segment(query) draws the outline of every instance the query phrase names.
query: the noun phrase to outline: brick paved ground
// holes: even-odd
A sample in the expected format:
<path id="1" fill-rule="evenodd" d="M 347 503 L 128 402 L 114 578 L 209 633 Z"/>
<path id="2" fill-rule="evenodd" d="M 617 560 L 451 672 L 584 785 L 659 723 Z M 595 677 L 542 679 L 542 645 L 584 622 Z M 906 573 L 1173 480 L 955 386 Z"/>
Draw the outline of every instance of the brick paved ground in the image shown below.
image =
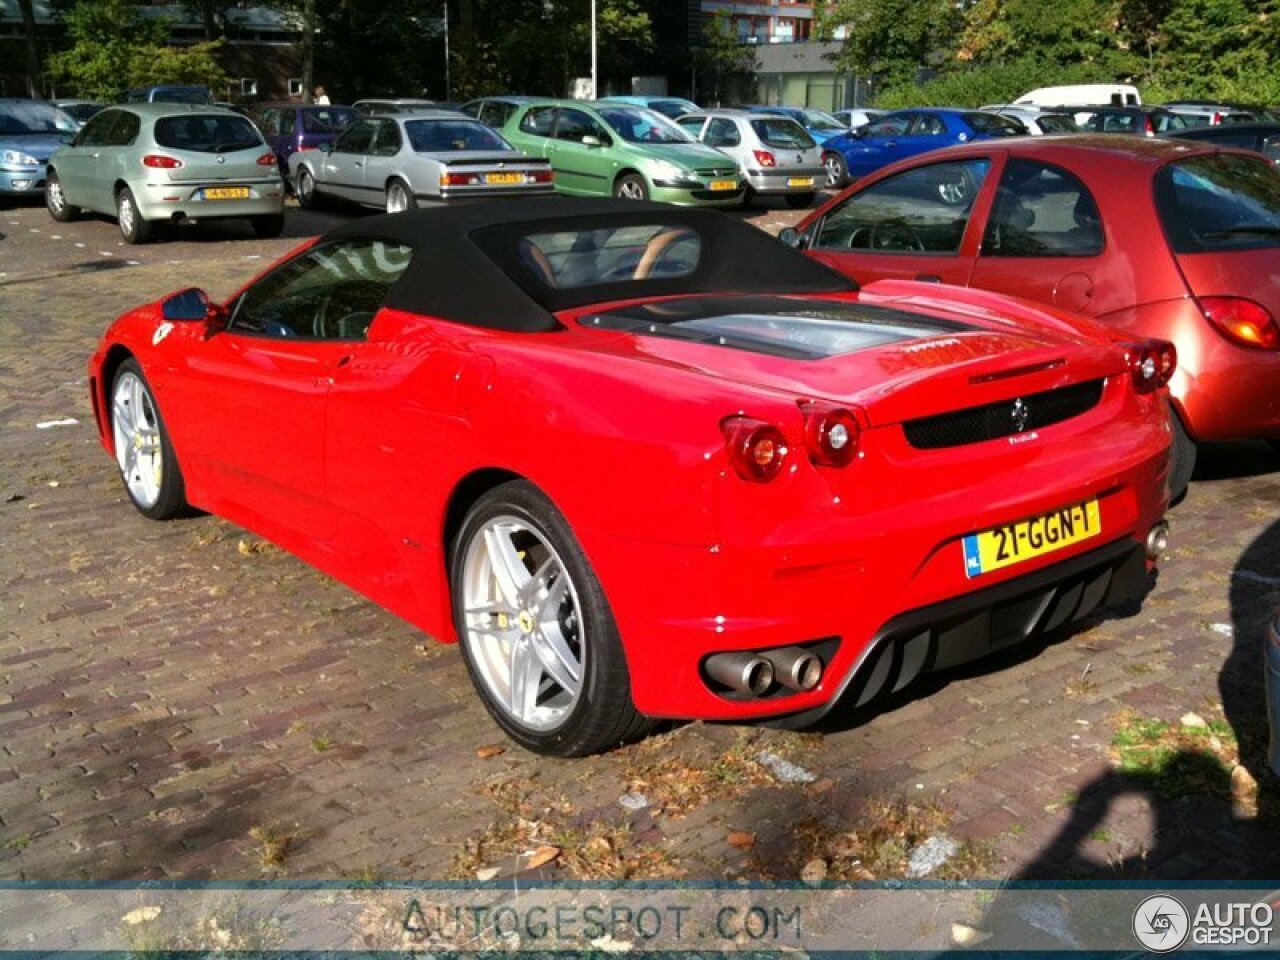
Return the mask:
<path id="1" fill-rule="evenodd" d="M 84 385 L 84 361 L 107 319 L 136 303 L 192 282 L 223 296 L 293 241 L 255 241 L 232 228 L 182 233 L 171 243 L 125 249 L 109 222 L 54 225 L 38 207 L 0 211 L 0 876 L 12 878 L 248 877 L 261 875 L 263 827 L 292 839 L 278 870 L 295 877 L 439 877 L 492 864 L 511 871 L 503 843 L 553 840 L 567 851 L 577 838 L 600 857 L 575 871 L 793 876 L 810 853 L 828 851 L 843 832 L 866 831 L 897 804 L 933 805 L 952 833 L 978 845 L 978 871 L 989 875 L 1080 876 L 1098 872 L 1159 877 L 1275 876 L 1280 852 L 1269 816 L 1275 785 L 1264 779 L 1259 799 L 1242 772 L 1209 763 L 1203 750 L 1188 752 L 1166 777 L 1153 779 L 1117 772 L 1109 749 L 1123 711 L 1176 723 L 1189 711 L 1216 722 L 1225 706 L 1248 768 L 1259 774 L 1262 725 L 1259 650 L 1262 611 L 1280 599 L 1280 460 L 1261 444 L 1209 450 L 1189 497 L 1173 514 L 1173 549 L 1142 613 L 933 682 L 909 698 L 816 738 L 693 723 L 611 756 L 568 762 L 537 760 L 513 747 L 483 759 L 476 751 L 502 740 L 472 694 L 459 657 L 292 558 L 216 518 L 152 524 L 129 508 L 111 465 L 94 441 Z M 778 782 L 753 761 L 762 748 L 787 755 L 819 778 L 808 785 Z M 631 814 L 617 803 L 628 788 L 650 794 L 651 808 Z M 296 237 L 344 217 L 304 215 L 292 220 Z M 774 230 L 796 215 L 768 210 L 756 222 Z M 1230 733 L 1201 738 L 1229 757 Z M 41 430 L 35 424 L 69 417 L 79 423 Z"/>

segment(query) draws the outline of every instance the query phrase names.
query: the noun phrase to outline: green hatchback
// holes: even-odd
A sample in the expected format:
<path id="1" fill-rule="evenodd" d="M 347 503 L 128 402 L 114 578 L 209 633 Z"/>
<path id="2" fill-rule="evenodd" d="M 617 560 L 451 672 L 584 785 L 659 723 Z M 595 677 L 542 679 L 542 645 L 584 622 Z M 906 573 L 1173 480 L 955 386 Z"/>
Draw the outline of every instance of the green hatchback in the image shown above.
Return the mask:
<path id="1" fill-rule="evenodd" d="M 645 108 L 616 103 L 548 100 L 521 104 L 500 128 L 503 137 L 529 156 L 550 159 L 558 192 L 579 196 L 615 196 L 633 199 L 649 199 L 685 205 L 729 206 L 741 203 L 744 187 L 738 164 L 716 149 L 699 144 L 668 118 Z"/>

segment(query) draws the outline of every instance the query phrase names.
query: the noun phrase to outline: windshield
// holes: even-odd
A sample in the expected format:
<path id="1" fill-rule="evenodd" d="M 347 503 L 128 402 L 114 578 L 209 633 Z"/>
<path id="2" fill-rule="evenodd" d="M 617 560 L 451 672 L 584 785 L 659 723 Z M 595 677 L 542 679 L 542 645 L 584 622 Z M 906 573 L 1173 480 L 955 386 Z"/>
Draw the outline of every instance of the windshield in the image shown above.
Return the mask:
<path id="1" fill-rule="evenodd" d="M 492 129 L 478 121 L 468 120 L 431 120 L 424 119 L 407 121 L 404 126 L 412 149 L 416 152 L 430 153 L 472 151 L 512 151 L 512 147 Z"/>
<path id="2" fill-rule="evenodd" d="M 210 153 L 224 153 L 263 145 L 263 141 L 256 128 L 246 118 L 219 114 L 193 114 L 159 118 L 155 125 L 155 141 L 159 146 L 171 149 Z"/>
<path id="3" fill-rule="evenodd" d="M 0 104 L 0 135 L 42 134 L 63 132 L 74 128 L 75 124 L 62 113 L 47 103 L 33 101 L 29 103 L 14 103 Z"/>
<path id="4" fill-rule="evenodd" d="M 842 131 L 848 128 L 829 114 L 815 109 L 804 109 L 799 111 L 803 118 L 803 122 L 808 129 Z"/>
<path id="5" fill-rule="evenodd" d="M 90 103 L 84 104 L 73 104 L 65 105 L 59 108 L 65 113 L 82 123 L 89 119 L 104 108 L 102 104 Z"/>
<path id="6" fill-rule="evenodd" d="M 358 116 L 357 112 L 351 108 L 341 107 L 313 107 L 303 110 L 303 128 L 306 133 L 329 133 L 342 131 L 354 121 Z"/>
<path id="7" fill-rule="evenodd" d="M 648 103 L 649 108 L 669 118 L 674 119 L 697 110 L 697 106 L 689 101 L 673 99 L 671 100 L 655 100 Z"/>
<path id="8" fill-rule="evenodd" d="M 598 112 L 612 130 L 625 141 L 635 143 L 690 143 L 694 141 L 685 131 L 668 118 L 652 110 L 634 107 L 608 107 L 600 106 Z"/>
<path id="9" fill-rule="evenodd" d="M 1155 181 L 1157 208 L 1175 252 L 1183 253 L 1280 247 L 1280 175 L 1265 160 L 1229 155 L 1213 155 L 1190 158 L 1168 165 L 1159 172 Z"/>

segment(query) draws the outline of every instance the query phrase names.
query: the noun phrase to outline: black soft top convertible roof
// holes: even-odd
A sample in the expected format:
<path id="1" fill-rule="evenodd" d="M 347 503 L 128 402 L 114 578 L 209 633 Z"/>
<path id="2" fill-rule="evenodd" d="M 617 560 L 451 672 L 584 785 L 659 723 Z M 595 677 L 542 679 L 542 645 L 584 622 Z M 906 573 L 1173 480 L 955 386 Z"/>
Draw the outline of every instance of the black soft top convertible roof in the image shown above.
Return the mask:
<path id="1" fill-rule="evenodd" d="M 715 211 L 630 200 L 551 198 L 484 202 L 369 217 L 334 229 L 325 240 L 367 238 L 399 243 L 413 248 L 411 264 L 391 288 L 383 305 L 387 307 L 482 327 L 525 332 L 548 331 L 557 327 L 553 312 L 619 299 L 705 293 L 830 293 L 857 290 L 857 284 L 752 226 Z M 657 277 L 570 288 L 550 287 L 527 267 L 517 254 L 520 238 L 537 233 L 596 229 L 648 224 L 694 229 L 702 238 L 702 256 L 694 272 L 679 278 Z"/>

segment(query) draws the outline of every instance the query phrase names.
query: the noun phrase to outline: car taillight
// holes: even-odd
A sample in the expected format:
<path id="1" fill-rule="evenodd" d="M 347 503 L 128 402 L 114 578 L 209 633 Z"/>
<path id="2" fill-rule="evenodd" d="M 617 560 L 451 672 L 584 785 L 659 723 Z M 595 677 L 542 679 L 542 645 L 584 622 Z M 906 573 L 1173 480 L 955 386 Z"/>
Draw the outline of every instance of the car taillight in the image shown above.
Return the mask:
<path id="1" fill-rule="evenodd" d="M 1215 111 L 1212 116 L 1211 125 L 1220 125 L 1223 121 L 1223 115 L 1219 112 Z"/>
<path id="2" fill-rule="evenodd" d="M 1150 116 L 1145 117 L 1145 132 L 1147 136 L 1154 136 L 1156 132 L 1153 122 Z"/>
<path id="3" fill-rule="evenodd" d="M 1126 344 L 1126 358 L 1131 374 L 1135 390 L 1139 393 L 1150 393 L 1162 386 L 1168 384 L 1176 368 L 1176 349 L 1171 342 L 1151 339 Z"/>
<path id="4" fill-rule="evenodd" d="M 1267 349 L 1280 349 L 1280 332 L 1272 315 L 1265 307 L 1249 299 L 1233 297 L 1203 297 L 1198 300 L 1202 313 L 1218 330 L 1235 343 L 1246 346 Z"/>
<path id="5" fill-rule="evenodd" d="M 844 467 L 851 463 L 856 455 L 860 437 L 860 428 L 852 412 L 845 408 L 818 402 L 804 402 L 799 405 L 805 419 L 805 435 L 807 452 L 814 463 L 825 466 Z"/>
<path id="6" fill-rule="evenodd" d="M 536 183 L 552 183 L 555 175 L 551 169 L 537 170 L 532 171 L 527 175 L 529 180 Z"/>
<path id="7" fill-rule="evenodd" d="M 773 424 L 743 416 L 734 416 L 725 419 L 721 425 L 730 461 L 736 473 L 745 480 L 760 483 L 770 482 L 780 472 L 789 452 L 786 440 L 780 429 Z"/>
<path id="8" fill-rule="evenodd" d="M 455 173 L 443 172 L 440 177 L 440 186 L 465 186 L 476 185 L 482 183 L 482 177 L 476 174 L 466 173 Z"/>
<path id="9" fill-rule="evenodd" d="M 756 161 L 763 167 L 776 167 L 776 162 L 774 155 L 768 151 L 756 150 L 753 151 Z"/>
<path id="10" fill-rule="evenodd" d="M 168 156 L 155 154 L 147 154 L 142 159 L 142 163 L 149 168 L 170 169 L 179 168 L 183 166 L 183 162 L 176 158 Z"/>
<path id="11" fill-rule="evenodd" d="M 256 161 L 257 165 L 266 166 L 277 166 L 277 160 L 273 152 L 266 152 L 259 157 Z"/>

